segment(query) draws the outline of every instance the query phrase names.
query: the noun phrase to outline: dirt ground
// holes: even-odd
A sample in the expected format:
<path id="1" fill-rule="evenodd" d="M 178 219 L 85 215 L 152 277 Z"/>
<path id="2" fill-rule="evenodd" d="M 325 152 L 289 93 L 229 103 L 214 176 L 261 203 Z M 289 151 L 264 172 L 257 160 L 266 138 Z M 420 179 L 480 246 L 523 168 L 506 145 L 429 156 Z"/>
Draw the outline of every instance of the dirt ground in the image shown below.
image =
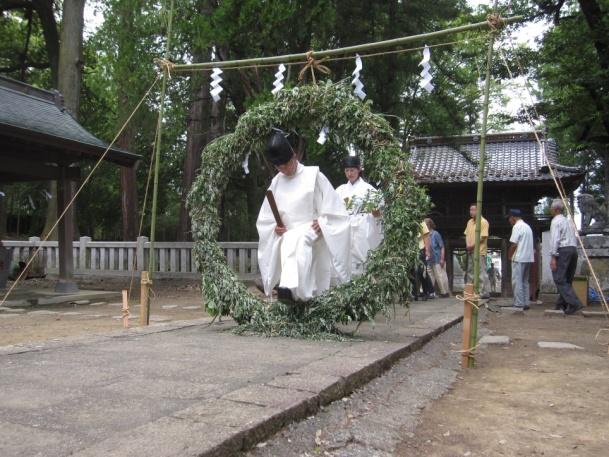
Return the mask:
<path id="1" fill-rule="evenodd" d="M 38 305 L 21 308 L 23 311 L 0 312 L 0 346 L 39 341 L 65 337 L 119 330 L 123 328 L 122 313 L 122 298 L 108 301 L 101 299 L 90 300 L 87 304 Z M 156 281 L 152 286 L 149 325 L 153 325 L 164 322 L 204 318 L 208 316 L 204 309 L 200 285 L 196 283 L 176 283 Z M 140 285 L 136 280 L 136 287 L 131 288 L 129 307 L 129 327 L 139 327 L 140 309 Z M 130 284 L 118 282 L 87 281 L 79 283 L 79 289 L 119 291 L 130 290 Z M 51 281 L 35 280 L 31 284 L 36 287 L 53 288 L 56 282 Z"/>
<path id="2" fill-rule="evenodd" d="M 421 420 L 412 437 L 406 438 L 395 454 L 399 456 L 541 456 L 606 456 L 609 448 L 608 346 L 609 328 L 607 318 L 585 318 L 580 315 L 547 317 L 543 312 L 554 307 L 549 304 L 544 306 L 536 306 L 522 315 L 511 315 L 488 312 L 486 319 L 481 325 L 497 335 L 509 336 L 511 344 L 503 346 L 491 345 L 479 349 L 474 368 L 463 370 L 450 391 L 421 414 Z M 543 349 L 538 347 L 538 342 L 560 342 L 574 344 L 582 349 Z M 587 306 L 590 311 L 601 311 L 601 306 Z"/>
<path id="3" fill-rule="evenodd" d="M 504 312 L 485 312 L 485 320 L 480 322 L 481 334 L 509 336 L 510 344 L 481 346 L 476 357 L 475 367 L 461 371 L 449 392 L 421 412 L 420 423 L 412 432 L 406 430 L 394 456 L 414 456 L 605 456 L 609 447 L 609 430 L 608 361 L 609 321 L 605 318 L 586 318 L 581 315 L 548 317 L 544 312 L 554 307 L 548 303 L 544 305 L 535 305 L 523 315 L 514 315 Z M 120 299 L 112 302 L 31 307 L 10 317 L 0 317 L 0 346 L 52 339 L 89 333 L 99 333 L 122 328 Z M 151 305 L 150 325 L 165 321 L 196 319 L 206 316 L 199 284 L 154 284 Z M 132 297 L 130 326 L 139 326 L 139 290 Z M 573 344 L 582 349 L 543 349 L 538 347 L 538 342 L 560 342 Z M 108 284 L 89 284 L 85 288 L 107 288 Z M 601 311 L 600 305 L 586 308 L 595 311 Z M 496 309 L 495 305 L 501 303 L 491 301 L 491 308 Z M 125 285 L 112 285 L 120 290 Z M 52 313 L 37 313 L 33 311 L 48 311 Z"/>

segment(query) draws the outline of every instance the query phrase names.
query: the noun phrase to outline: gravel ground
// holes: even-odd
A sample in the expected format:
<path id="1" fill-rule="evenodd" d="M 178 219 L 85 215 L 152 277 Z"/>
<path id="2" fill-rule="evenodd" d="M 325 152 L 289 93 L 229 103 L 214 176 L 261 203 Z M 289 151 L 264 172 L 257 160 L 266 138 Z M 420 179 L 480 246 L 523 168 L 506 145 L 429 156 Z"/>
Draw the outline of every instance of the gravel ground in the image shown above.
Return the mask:
<path id="1" fill-rule="evenodd" d="M 351 395 L 324 407 L 315 415 L 302 422 L 290 425 L 271 439 L 245 455 L 270 457 L 305 456 L 367 457 L 374 456 L 381 457 L 394 455 L 395 447 L 411 434 L 418 424 L 420 413 L 449 390 L 461 371 L 459 350 L 461 346 L 462 326 L 458 325 L 438 336 L 417 352 L 399 362 L 386 373 Z M 485 312 L 480 312 L 481 321 Z"/>

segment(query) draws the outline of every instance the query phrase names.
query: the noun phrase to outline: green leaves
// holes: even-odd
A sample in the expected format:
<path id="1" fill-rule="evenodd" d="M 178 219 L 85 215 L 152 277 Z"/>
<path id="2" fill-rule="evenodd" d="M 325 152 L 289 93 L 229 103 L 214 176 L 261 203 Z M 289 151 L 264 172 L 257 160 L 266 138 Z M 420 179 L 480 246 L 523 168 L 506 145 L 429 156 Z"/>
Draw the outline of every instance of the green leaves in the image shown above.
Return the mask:
<path id="1" fill-rule="evenodd" d="M 274 100 L 253 107 L 240 118 L 234 133 L 221 137 L 203 150 L 201 171 L 188 197 L 195 241 L 194 253 L 202 279 L 207 310 L 214 315 L 231 315 L 240 325 L 238 333 L 258 333 L 266 335 L 305 338 L 341 338 L 336 325 L 360 321 L 372 321 L 379 313 L 389 319 L 394 302 L 404 304 L 411 291 L 409 273 L 417 259 L 418 249 L 416 234 L 429 206 L 429 199 L 413 180 L 410 166 L 391 128 L 384 118 L 372 112 L 369 104 L 354 96 L 348 83 L 332 84 L 327 83 L 317 86 L 303 86 L 280 92 Z M 380 193 L 385 203 L 382 215 L 385 240 L 376 250 L 369 253 L 365 272 L 347 283 L 329 290 L 309 302 L 290 306 L 275 302 L 271 304 L 249 293 L 228 266 L 216 242 L 220 222 L 217 209 L 229 175 L 240 166 L 246 153 L 250 151 L 264 164 L 263 156 L 272 126 L 295 131 L 309 144 L 314 143 L 321 128 L 327 125 L 332 133 L 327 147 L 346 147 L 351 144 L 360 151 L 373 182 L 382 181 Z"/>

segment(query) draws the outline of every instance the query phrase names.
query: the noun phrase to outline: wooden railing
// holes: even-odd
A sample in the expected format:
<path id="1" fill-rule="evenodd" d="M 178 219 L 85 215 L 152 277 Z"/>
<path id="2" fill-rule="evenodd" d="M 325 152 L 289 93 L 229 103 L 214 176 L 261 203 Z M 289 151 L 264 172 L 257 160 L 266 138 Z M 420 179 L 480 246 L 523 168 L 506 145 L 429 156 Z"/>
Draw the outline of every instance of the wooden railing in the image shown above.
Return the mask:
<path id="1" fill-rule="evenodd" d="M 105 277 L 129 277 L 135 272 L 147 271 L 149 267 L 150 243 L 147 237 L 140 237 L 134 242 L 114 242 L 92 241 L 90 237 L 83 237 L 73 243 L 74 269 L 74 278 Z M 181 279 L 196 280 L 200 279 L 192 253 L 193 242 L 154 242 L 154 264 L 153 277 L 161 279 Z M 259 277 L 257 257 L 258 242 L 219 242 L 226 256 L 228 264 L 242 280 L 252 280 Z M 39 237 L 33 237 L 26 241 L 4 241 L 4 246 L 12 250 L 12 265 L 18 265 L 20 261 L 27 263 L 42 243 Z M 37 265 L 44 265 L 44 272 L 49 276 L 59 275 L 58 241 L 46 241 L 38 253 Z"/>

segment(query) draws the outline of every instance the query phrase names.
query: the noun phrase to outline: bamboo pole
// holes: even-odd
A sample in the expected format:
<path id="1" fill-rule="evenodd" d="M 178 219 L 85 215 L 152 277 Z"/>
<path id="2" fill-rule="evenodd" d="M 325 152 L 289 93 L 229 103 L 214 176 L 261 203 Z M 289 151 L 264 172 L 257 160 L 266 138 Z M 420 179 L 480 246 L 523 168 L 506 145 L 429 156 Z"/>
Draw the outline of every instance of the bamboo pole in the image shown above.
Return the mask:
<path id="1" fill-rule="evenodd" d="M 169 69 L 164 67 L 162 87 L 160 97 L 160 103 L 157 127 L 157 137 L 155 151 L 155 165 L 154 174 L 153 197 L 151 215 L 151 228 L 150 239 L 149 262 L 147 283 L 147 287 L 149 287 L 152 279 L 155 259 L 154 256 L 155 231 L 156 225 L 156 210 L 158 198 L 158 184 L 159 178 L 160 156 L 162 133 L 162 128 L 164 112 L 164 103 Z M 170 53 L 170 49 L 172 26 L 172 22 L 174 7 L 174 0 L 171 1 L 170 12 L 168 22 L 167 38 L 165 54 L 165 59 L 169 61 Z M 146 311 L 146 321 L 144 325 L 149 325 L 150 305 L 150 295 L 147 293 L 147 299 L 145 303 Z M 145 279 L 142 274 L 142 281 Z"/>
<path id="2" fill-rule="evenodd" d="M 140 299 L 141 303 L 140 312 L 140 326 L 144 326 L 148 325 L 149 321 L 149 294 L 150 282 L 148 279 L 148 271 L 141 271 L 141 292 Z"/>
<path id="3" fill-rule="evenodd" d="M 473 292 L 473 284 L 465 284 L 464 294 L 466 298 L 464 301 L 464 312 L 463 323 L 461 361 L 461 366 L 464 368 L 468 368 L 471 354 L 470 339 L 471 333 L 472 313 L 472 309 L 475 309 L 471 300 L 466 297 L 470 296 Z"/>
<path id="4" fill-rule="evenodd" d="M 428 33 L 371 43 L 329 50 L 311 52 L 314 59 L 339 55 L 350 54 L 365 51 L 408 44 L 413 42 L 429 40 L 463 32 L 483 29 L 489 27 L 488 21 L 466 25 Z M 173 65 L 173 71 L 183 71 L 198 70 L 229 67 L 236 66 L 248 66 L 269 64 L 276 63 L 283 63 L 296 60 L 307 60 L 307 53 L 288 54 L 288 55 L 256 58 L 239 60 L 206 62 L 204 63 Z M 502 19 L 504 25 L 524 21 L 524 16 L 513 16 L 513 17 Z"/>
<path id="5" fill-rule="evenodd" d="M 123 324 L 124 328 L 128 328 L 129 324 L 128 320 L 129 318 L 129 313 L 128 294 L 128 290 L 122 290 L 122 294 L 123 302 L 122 312 Z"/>
<path id="6" fill-rule="evenodd" d="M 494 42 L 497 31 L 493 30 L 490 37 L 487 56 L 486 78 L 484 91 L 483 114 L 480 142 L 479 172 L 478 176 L 476 220 L 474 258 L 474 292 L 478 295 L 480 291 L 479 277 L 480 269 L 480 240 L 482 209 L 485 156 L 486 136 L 487 124 L 489 107 L 491 70 L 493 55 L 493 50 Z M 478 319 L 478 307 L 474 305 L 472 312 L 470 342 L 469 348 L 471 349 L 476 346 Z M 469 357 L 469 367 L 474 367 L 474 359 Z M 495 0 L 493 10 L 497 11 L 497 4 L 498 0 Z"/>

